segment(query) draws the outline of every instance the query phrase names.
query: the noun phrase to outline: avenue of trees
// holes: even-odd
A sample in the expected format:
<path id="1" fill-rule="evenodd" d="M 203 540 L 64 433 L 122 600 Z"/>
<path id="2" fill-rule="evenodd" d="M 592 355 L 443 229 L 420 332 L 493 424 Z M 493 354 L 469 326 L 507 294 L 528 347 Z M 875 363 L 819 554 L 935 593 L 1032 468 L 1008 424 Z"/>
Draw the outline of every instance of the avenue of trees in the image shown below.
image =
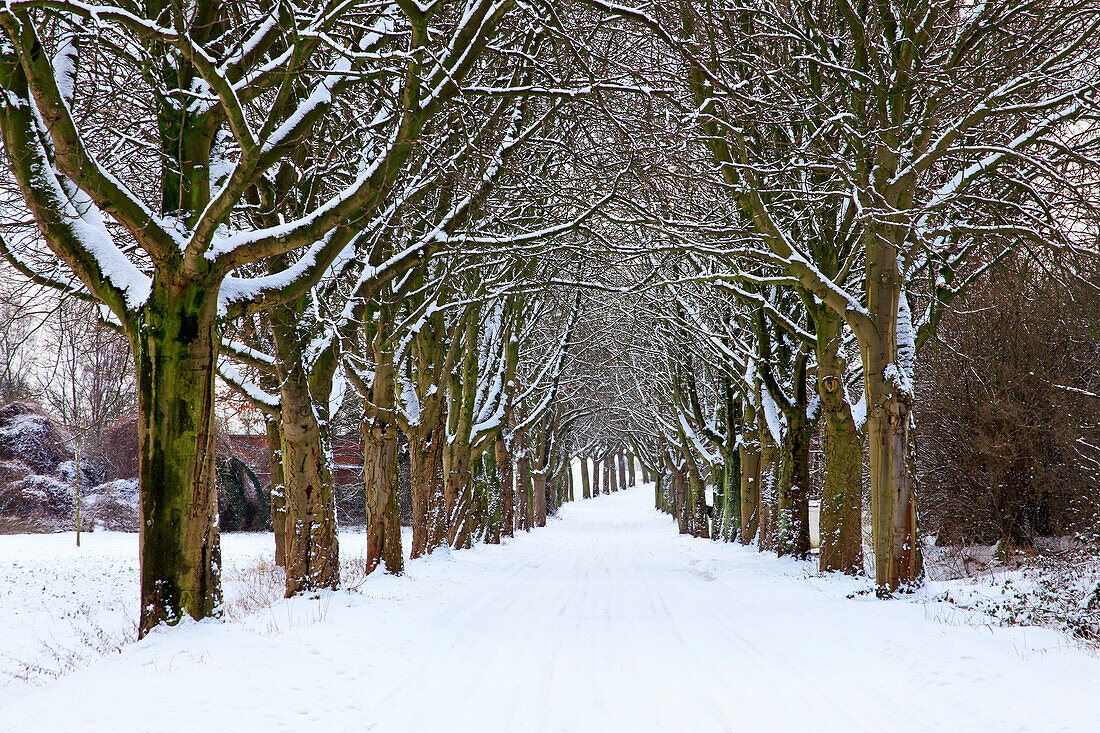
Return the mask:
<path id="1" fill-rule="evenodd" d="M 472 0 L 336 2 L 98 2 L 10 0 L 0 7 L 0 246 L 12 273 L 62 304 L 58 359 L 131 359 L 85 370 L 132 387 L 138 418 L 142 636 L 158 624 L 218 614 L 220 595 L 214 428 L 219 383 L 264 417 L 272 472 L 271 514 L 288 596 L 341 584 L 332 439 L 337 412 L 353 401 L 363 448 L 368 571 L 403 572 L 397 452 L 408 442 L 413 559 L 444 545 L 461 548 L 543 525 L 560 504 L 653 480 L 656 506 L 675 515 L 680 532 L 809 558 L 811 497 L 820 496 L 821 570 L 872 574 L 881 595 L 921 583 L 925 511 L 943 538 L 1016 542 L 1095 525 L 1100 461 L 1100 316 L 1099 172 L 1100 12 L 1093 0 L 740 0 L 638 4 Z M 90 403 L 76 380 L 53 389 L 51 407 L 69 423 L 102 430 L 105 416 L 67 414 Z M 3 390 L 17 392 L 18 318 L 5 319 Z M 870 514 L 870 557 L 864 558 L 864 513 Z M 97 400 L 124 399 L 98 383 Z"/>

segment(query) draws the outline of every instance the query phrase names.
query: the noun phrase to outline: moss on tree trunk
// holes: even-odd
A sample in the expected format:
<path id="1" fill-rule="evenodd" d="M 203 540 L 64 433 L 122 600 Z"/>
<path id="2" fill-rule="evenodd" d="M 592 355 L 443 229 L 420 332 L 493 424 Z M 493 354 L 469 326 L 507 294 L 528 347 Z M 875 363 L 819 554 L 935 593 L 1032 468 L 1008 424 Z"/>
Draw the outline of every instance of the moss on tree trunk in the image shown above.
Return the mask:
<path id="1" fill-rule="evenodd" d="M 193 284 L 156 285 L 140 316 L 140 326 L 131 338 L 136 368 L 139 411 L 139 444 L 141 599 L 139 635 L 143 636 L 159 623 L 176 623 L 186 614 L 197 620 L 215 614 L 221 599 L 219 572 L 220 550 L 216 518 L 214 427 L 214 373 L 220 336 L 216 329 L 215 302 L 203 287 Z"/>

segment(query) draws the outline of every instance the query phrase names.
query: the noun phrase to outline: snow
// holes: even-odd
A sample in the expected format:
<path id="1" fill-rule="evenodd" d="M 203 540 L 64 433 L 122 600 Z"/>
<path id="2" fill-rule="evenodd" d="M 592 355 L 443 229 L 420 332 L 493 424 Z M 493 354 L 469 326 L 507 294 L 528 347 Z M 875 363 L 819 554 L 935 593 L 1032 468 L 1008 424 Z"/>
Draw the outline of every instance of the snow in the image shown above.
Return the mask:
<path id="1" fill-rule="evenodd" d="M 1057 632 L 1034 628 L 992 628 L 981 615 L 920 596 L 882 602 L 869 593 L 867 580 L 817 575 L 814 566 L 735 545 L 678 536 L 671 518 L 653 511 L 652 485 L 567 505 L 550 525 L 505 543 L 411 561 L 405 577 L 371 575 L 357 589 L 274 602 L 236 621 L 193 623 L 162 631 L 40 687 L 16 682 L 0 688 L 0 730 L 188 730 L 200 719 L 220 729 L 429 731 L 536 730 L 540 731 L 683 730 L 853 731 L 1094 730 L 1100 663 Z M 65 635 L 75 608 L 94 603 L 94 618 L 116 624 L 136 605 L 136 536 L 94 532 L 77 551 L 68 535 L 0 537 L 0 665 L 5 671 L 31 635 Z M 269 534 L 224 536 L 226 575 L 230 580 L 272 550 Z M 342 535 L 342 556 L 353 557 L 362 549 L 363 535 Z M 225 590 L 229 604 L 248 586 L 229 581 Z"/>
<path id="2" fill-rule="evenodd" d="M 783 435 L 786 429 L 786 423 L 785 416 L 781 414 L 771 395 L 767 389 L 761 389 L 761 406 L 765 417 L 765 421 L 772 439 L 777 444 L 781 444 Z"/>

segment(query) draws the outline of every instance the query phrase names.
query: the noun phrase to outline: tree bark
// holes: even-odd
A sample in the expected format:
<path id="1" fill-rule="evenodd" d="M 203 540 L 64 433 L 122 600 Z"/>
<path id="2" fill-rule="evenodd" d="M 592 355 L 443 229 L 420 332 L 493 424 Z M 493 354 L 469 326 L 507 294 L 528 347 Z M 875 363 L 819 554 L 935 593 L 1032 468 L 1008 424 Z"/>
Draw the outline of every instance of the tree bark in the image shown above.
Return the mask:
<path id="1" fill-rule="evenodd" d="M 514 536 L 515 520 L 515 502 L 512 459 L 505 438 L 501 436 L 496 439 L 495 452 L 496 469 L 501 488 L 500 499 L 500 518 L 501 534 L 508 537 Z"/>
<path id="2" fill-rule="evenodd" d="M 721 494 L 722 498 L 722 510 L 718 525 L 720 529 L 717 537 L 723 541 L 732 542 L 737 538 L 741 524 L 740 465 L 738 450 L 723 446 L 723 464 L 721 470 L 716 478 L 721 484 L 720 489 L 716 486 L 716 497 Z M 715 512 L 718 512 L 718 502 L 716 498 Z"/>
<path id="3" fill-rule="evenodd" d="M 760 466 L 760 486 L 758 532 L 759 536 L 758 547 L 760 551 L 775 550 L 776 495 L 777 491 L 779 460 L 778 448 L 767 427 L 763 425 L 760 433 L 761 437 Z"/>
<path id="4" fill-rule="evenodd" d="M 290 597 L 299 592 L 338 587 L 340 570 L 335 511 L 335 483 L 329 456 L 328 437 L 319 421 L 308 375 L 304 372 L 302 347 L 297 330 L 297 309 L 282 305 L 271 312 L 271 327 L 278 355 L 277 364 L 280 387 L 283 468 L 286 491 L 286 596 Z"/>
<path id="5" fill-rule="evenodd" d="M 519 528 L 525 530 L 530 530 L 534 518 L 531 497 L 531 482 L 530 459 L 525 439 L 521 437 L 521 452 L 517 461 L 517 498 L 519 502 L 520 511 L 518 512 Z"/>
<path id="6" fill-rule="evenodd" d="M 214 371 L 220 337 L 216 329 L 216 298 L 206 298 L 202 287 L 193 284 L 168 287 L 155 282 L 150 298 L 140 314 L 141 325 L 131 337 L 138 386 L 141 592 L 139 636 L 143 636 L 160 623 L 175 624 L 186 614 L 197 620 L 214 614 L 220 603 L 220 548 L 216 517 L 214 426 Z"/>
<path id="7" fill-rule="evenodd" d="M 788 428 L 783 445 L 780 449 L 776 510 L 777 518 L 775 549 L 780 556 L 791 554 L 799 559 L 806 559 L 810 552 L 808 517 L 810 427 L 800 404 L 787 414 Z"/>
<path id="8" fill-rule="evenodd" d="M 741 495 L 740 540 L 742 544 L 750 544 L 757 536 L 759 521 L 760 477 L 760 460 L 761 456 L 759 442 L 754 441 L 743 441 L 739 448 L 740 478 Z"/>
<path id="9" fill-rule="evenodd" d="M 862 543 L 862 449 L 863 435 L 855 423 L 843 383 L 846 365 L 840 353 L 841 319 L 830 311 L 821 308 L 814 319 L 817 335 L 818 389 L 824 421 L 823 434 L 824 473 L 820 519 L 820 569 L 825 572 L 838 571 L 855 575 L 863 570 Z"/>
<path id="10" fill-rule="evenodd" d="M 547 516 L 547 480 L 546 469 L 535 471 L 532 472 L 532 518 L 533 526 L 538 527 L 545 527 Z"/>
<path id="11" fill-rule="evenodd" d="M 474 502 L 470 446 L 460 443 L 457 439 L 445 449 L 449 458 L 446 462 L 448 472 L 445 478 L 446 536 L 448 543 L 455 548 L 470 546 L 471 526 L 471 514 Z"/>
<path id="12" fill-rule="evenodd" d="M 364 456 L 365 519 L 367 536 L 366 573 L 372 573 L 381 563 L 390 574 L 399 575 L 405 570 L 401 541 L 398 459 L 399 433 L 396 423 L 396 377 L 389 331 L 390 314 L 383 308 L 368 329 L 374 367 L 371 383 L 367 387 L 369 394 L 363 401 L 364 417 L 360 427 Z"/>
<path id="13" fill-rule="evenodd" d="M 364 450 L 364 470 L 367 544 L 366 571 L 368 575 L 382 563 L 389 574 L 400 575 L 404 570 L 404 561 L 401 544 L 398 474 L 398 441 L 395 427 L 380 420 L 364 420 L 361 427 Z M 371 408 L 367 405 L 368 415 Z"/>
<path id="14" fill-rule="evenodd" d="M 485 517 L 484 537 L 487 544 L 500 544 L 501 537 L 502 499 L 502 489 L 499 472 L 497 466 L 497 452 L 496 448 L 500 440 L 499 436 L 482 456 L 484 475 L 487 490 L 487 494 L 484 507 Z"/>
<path id="15" fill-rule="evenodd" d="M 339 587 L 339 559 L 335 515 L 335 486 L 325 439 L 308 395 L 300 383 L 285 379 L 282 391 L 284 476 L 287 496 L 286 543 L 286 597 L 304 591 Z"/>
<path id="16" fill-rule="evenodd" d="M 869 227 L 867 234 L 867 261 L 868 308 L 873 324 L 873 333 L 866 334 L 861 345 L 868 410 L 867 422 L 872 506 L 872 527 L 876 572 L 876 581 L 880 594 L 888 594 L 902 587 L 919 582 L 923 571 L 917 533 L 914 482 L 909 470 L 910 424 L 914 396 L 898 348 L 898 321 L 902 284 L 897 262 L 898 245 L 890 239 L 905 237 L 904 226 L 885 228 Z"/>
<path id="17" fill-rule="evenodd" d="M 696 537 L 707 538 L 711 536 L 709 519 L 707 511 L 705 484 L 692 458 L 688 458 L 687 469 L 687 474 L 691 520 L 691 534 Z"/>
<path id="18" fill-rule="evenodd" d="M 267 441 L 269 456 L 269 467 L 271 484 L 270 503 L 270 514 L 272 522 L 275 542 L 275 562 L 278 567 L 285 567 L 286 503 L 286 497 L 282 458 L 282 431 L 278 418 L 269 417 L 265 419 Z"/>
<path id="19" fill-rule="evenodd" d="M 431 543 L 432 511 L 433 505 L 438 505 L 442 496 L 442 435 L 440 430 L 428 429 L 422 426 L 411 427 L 406 433 L 409 442 L 410 464 L 410 487 L 413 530 L 411 548 L 411 558 L 418 558 L 438 546 Z"/>
<path id="20" fill-rule="evenodd" d="M 672 467 L 671 471 L 673 486 L 673 513 L 677 521 L 679 534 L 689 534 L 691 530 L 691 516 L 688 510 L 689 490 L 686 478 L 678 468 Z"/>

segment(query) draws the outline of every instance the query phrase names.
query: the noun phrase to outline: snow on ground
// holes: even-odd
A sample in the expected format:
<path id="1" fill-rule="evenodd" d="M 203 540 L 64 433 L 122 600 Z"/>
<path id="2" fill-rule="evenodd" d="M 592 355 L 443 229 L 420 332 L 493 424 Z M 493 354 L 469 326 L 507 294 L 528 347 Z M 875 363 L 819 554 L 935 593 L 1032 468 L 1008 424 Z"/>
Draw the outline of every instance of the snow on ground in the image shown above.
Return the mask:
<path id="1" fill-rule="evenodd" d="M 0 730 L 171 731 L 200 727 L 227 730 L 536 731 L 790 731 L 1095 731 L 1099 714 L 1100 661 L 1051 630 L 983 626 L 978 615 L 943 604 L 846 596 L 867 587 L 867 581 L 816 576 L 810 564 L 783 560 L 746 548 L 677 536 L 673 521 L 651 509 L 652 491 L 641 488 L 566 506 L 558 522 L 499 546 L 440 554 L 410 563 L 405 578 L 371 576 L 355 590 L 275 602 L 236 621 L 193 623 L 160 632 L 47 684 L 11 683 L 0 689 Z M 70 612 L 91 601 L 109 606 L 99 617 L 117 620 L 132 610 L 136 593 L 136 537 L 96 533 L 79 552 L 57 544 L 64 536 L 0 538 L 0 671 L 38 628 L 64 629 Z M 247 570 L 271 545 L 264 534 L 225 537 L 227 599 L 248 589 Z M 360 535 L 342 537 L 344 555 L 356 553 Z"/>

